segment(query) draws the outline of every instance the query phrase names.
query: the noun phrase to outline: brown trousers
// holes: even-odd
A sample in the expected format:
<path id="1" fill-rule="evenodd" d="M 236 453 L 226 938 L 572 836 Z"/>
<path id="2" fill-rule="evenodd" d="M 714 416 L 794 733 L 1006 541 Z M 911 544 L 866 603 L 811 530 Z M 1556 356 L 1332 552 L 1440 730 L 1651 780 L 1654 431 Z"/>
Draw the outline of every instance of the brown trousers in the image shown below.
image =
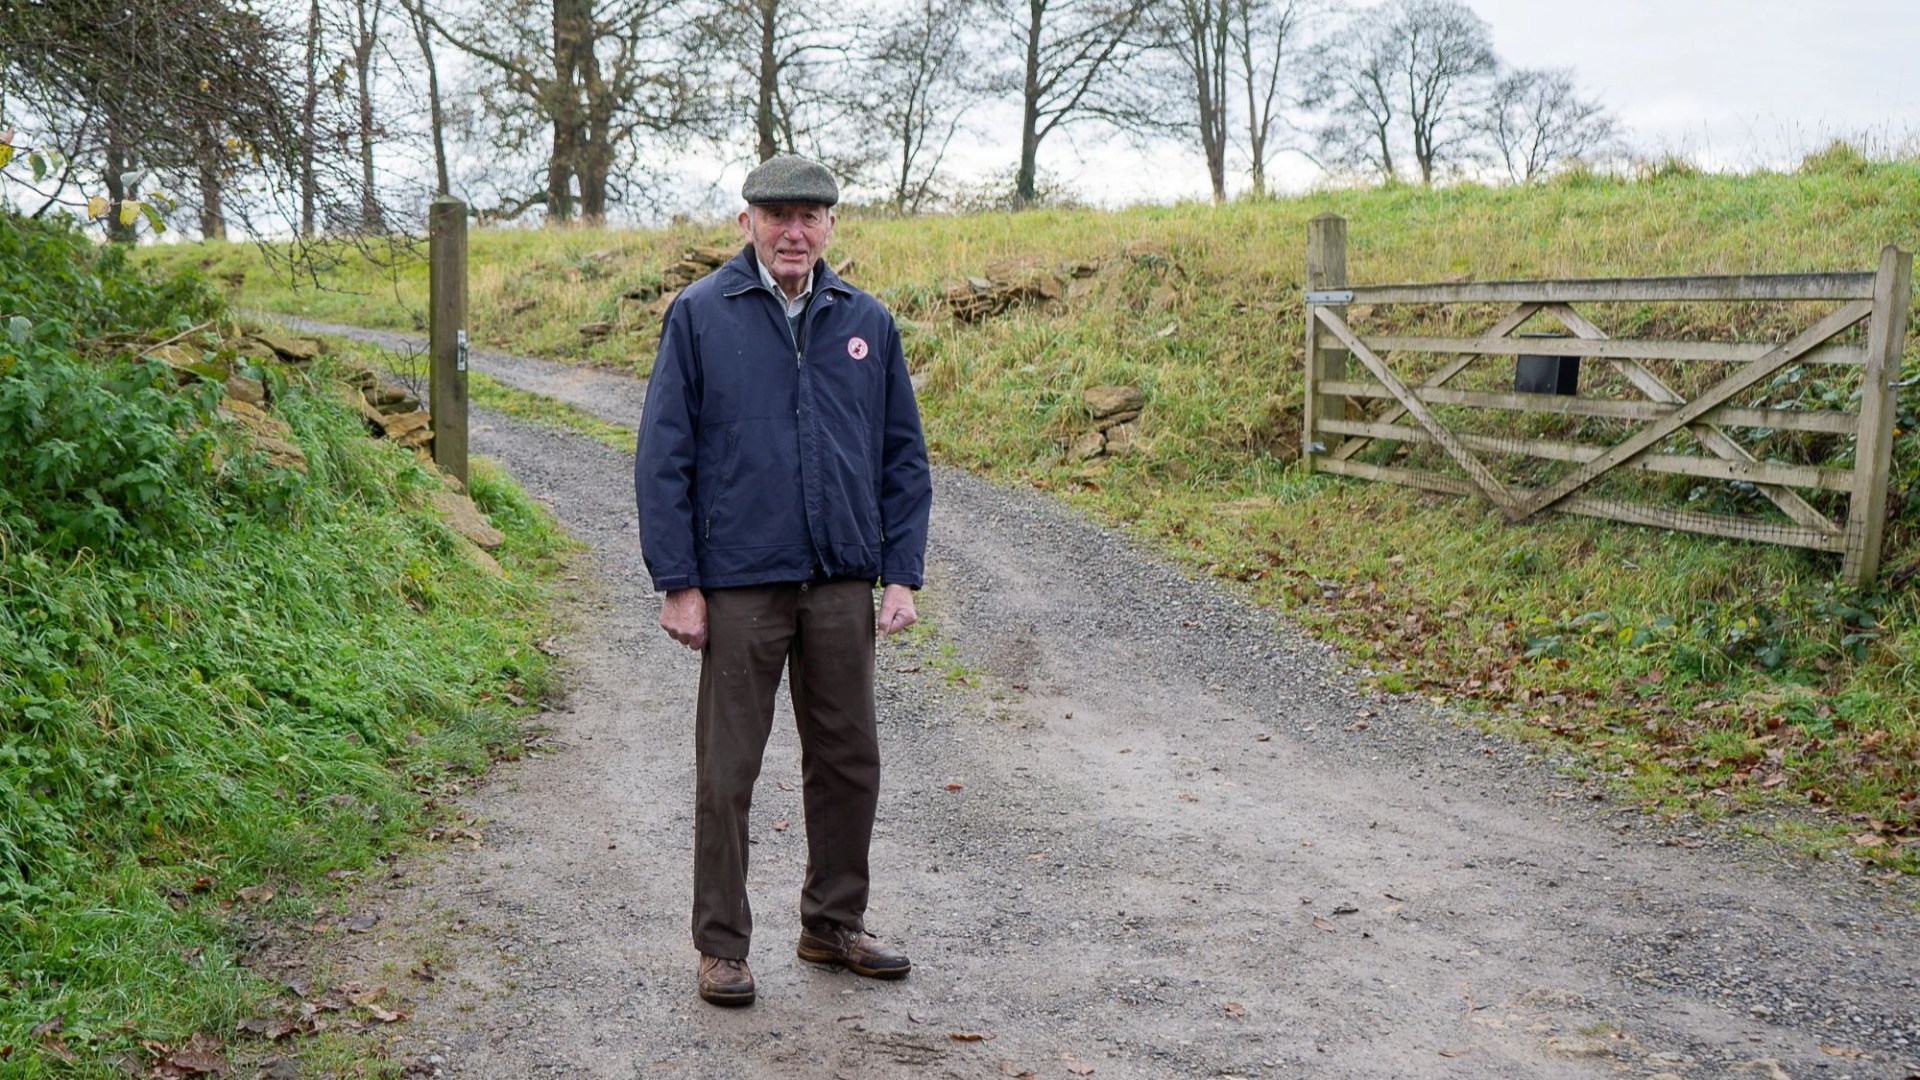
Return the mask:
<path id="1" fill-rule="evenodd" d="M 863 929 L 869 889 L 869 850 L 877 804 L 880 773 L 873 686 L 875 628 L 872 586 L 865 581 L 839 581 L 709 590 L 706 594 L 709 637 L 703 656 L 696 717 L 696 792 L 693 939 L 702 954 L 745 960 L 753 923 L 747 888 L 749 810 L 771 726 L 782 666 L 786 667 L 801 748 L 808 865 L 800 905 L 803 926 Z"/>

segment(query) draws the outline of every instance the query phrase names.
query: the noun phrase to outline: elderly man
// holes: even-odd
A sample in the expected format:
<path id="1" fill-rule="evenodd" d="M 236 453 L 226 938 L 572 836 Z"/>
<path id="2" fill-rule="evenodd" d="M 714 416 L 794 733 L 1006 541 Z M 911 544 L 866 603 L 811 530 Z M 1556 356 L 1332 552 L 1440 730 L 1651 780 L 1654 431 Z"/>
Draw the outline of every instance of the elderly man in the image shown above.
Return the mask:
<path id="1" fill-rule="evenodd" d="M 780 673 L 785 667 L 801 745 L 809 864 L 800 900 L 799 957 L 883 980 L 906 976 L 908 957 L 865 932 L 870 846 L 880 779 L 874 696 L 874 583 L 882 585 L 877 630 L 891 634 L 915 622 L 914 590 L 921 586 L 932 488 L 918 414 L 895 323 L 881 303 L 838 278 L 821 256 L 831 237 L 838 186 L 824 166 L 796 156 L 780 156 L 755 167 L 743 186 L 745 249 L 715 273 L 685 289 L 668 310 L 643 416 L 635 466 L 642 551 L 655 588 L 665 593 L 659 623 L 670 636 L 703 656 L 695 718 L 696 794 L 693 938 L 699 952 L 698 993 L 715 1004 L 748 1004 L 756 992 L 747 962 L 752 922 L 746 887 L 749 806 L 769 734 Z"/>

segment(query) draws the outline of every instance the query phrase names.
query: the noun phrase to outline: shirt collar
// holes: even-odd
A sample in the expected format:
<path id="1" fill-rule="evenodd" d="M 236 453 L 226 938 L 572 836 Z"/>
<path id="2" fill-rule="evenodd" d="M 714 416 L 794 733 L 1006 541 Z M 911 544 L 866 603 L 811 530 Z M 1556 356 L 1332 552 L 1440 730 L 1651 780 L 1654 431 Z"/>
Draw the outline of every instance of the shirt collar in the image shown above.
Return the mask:
<path id="1" fill-rule="evenodd" d="M 814 272 L 810 268 L 805 287 L 797 297 L 789 300 L 768 268 L 756 256 L 754 261 L 762 283 L 774 292 L 776 296 L 784 305 L 789 315 L 797 314 L 804 306 L 814 288 Z"/>

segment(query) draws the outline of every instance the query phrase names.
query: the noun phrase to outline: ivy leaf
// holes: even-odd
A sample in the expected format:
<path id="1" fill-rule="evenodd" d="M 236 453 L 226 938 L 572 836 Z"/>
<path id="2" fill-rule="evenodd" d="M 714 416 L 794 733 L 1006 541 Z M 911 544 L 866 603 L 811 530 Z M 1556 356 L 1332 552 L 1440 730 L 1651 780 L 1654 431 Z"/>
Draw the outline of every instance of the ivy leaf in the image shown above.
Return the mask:
<path id="1" fill-rule="evenodd" d="M 124 227 L 131 227 L 137 219 L 142 204 L 135 200 L 122 200 L 118 215 L 119 224 Z"/>
<path id="2" fill-rule="evenodd" d="M 109 209 L 109 202 L 105 197 L 96 195 L 88 199 L 87 207 L 88 219 L 92 220 L 100 218 L 106 215 Z"/>

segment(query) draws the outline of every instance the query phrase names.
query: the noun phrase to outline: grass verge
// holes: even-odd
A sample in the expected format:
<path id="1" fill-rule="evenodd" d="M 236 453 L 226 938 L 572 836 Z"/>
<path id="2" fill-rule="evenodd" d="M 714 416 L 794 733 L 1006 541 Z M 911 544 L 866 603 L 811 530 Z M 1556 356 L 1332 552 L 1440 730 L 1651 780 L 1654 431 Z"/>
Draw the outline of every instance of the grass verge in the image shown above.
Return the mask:
<path id="1" fill-rule="evenodd" d="M 547 691 L 552 667 L 536 646 L 549 624 L 542 583 L 570 543 L 504 474 L 477 462 L 469 492 L 507 537 L 492 573 L 428 507 L 442 480 L 404 452 L 377 441 L 323 389 L 328 369 L 257 371 L 307 463 L 304 473 L 274 464 L 216 411 L 218 384 L 178 381 L 163 365 L 133 363 L 104 343 L 115 333 L 156 335 L 220 315 L 191 278 L 151 283 L 73 233 L 8 218 L 0 223 L 0 247 L 20 275 L 0 281 L 0 306 L 27 324 L 0 344 L 0 960 L 0 1073 L 23 1079 L 125 1075 L 222 1042 L 239 1020 L 269 1009 L 282 989 L 247 967 L 250 920 L 307 920 L 349 873 L 366 867 L 432 816 L 431 792 L 449 770 L 483 770 L 497 747 L 517 743 L 520 704 Z"/>

